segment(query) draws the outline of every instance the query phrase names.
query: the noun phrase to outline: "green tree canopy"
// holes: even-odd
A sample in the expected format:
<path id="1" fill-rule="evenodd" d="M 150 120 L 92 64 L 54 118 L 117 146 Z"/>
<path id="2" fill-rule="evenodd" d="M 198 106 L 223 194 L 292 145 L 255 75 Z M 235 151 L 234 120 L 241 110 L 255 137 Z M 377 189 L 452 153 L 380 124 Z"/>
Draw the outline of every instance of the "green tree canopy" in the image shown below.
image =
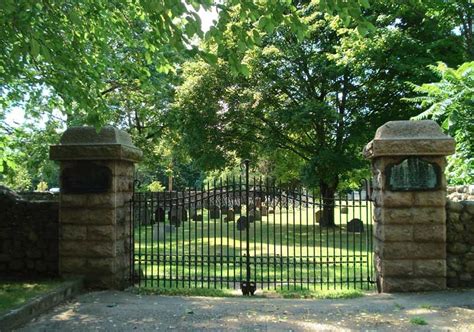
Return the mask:
<path id="1" fill-rule="evenodd" d="M 415 86 L 414 90 L 422 96 L 410 99 L 410 100 L 420 105 L 421 108 L 427 108 L 422 113 L 414 117 L 415 120 L 431 118 L 439 122 L 444 130 L 456 139 L 456 152 L 454 156 L 447 158 L 449 159 L 447 170 L 449 183 L 458 184 L 470 184 L 474 183 L 474 62 L 467 62 L 455 69 L 449 67 L 443 63 L 429 67 L 440 77 L 440 81 Z"/>
<path id="2" fill-rule="evenodd" d="M 279 153 L 300 162 L 300 175 L 308 186 L 319 187 L 330 207 L 338 185 L 354 175 L 354 170 L 367 166 L 359 151 L 372 138 L 376 128 L 388 120 L 405 119 L 416 114 L 416 108 L 401 101 L 401 97 L 413 95 L 406 81 L 423 82 L 433 77 L 426 66 L 441 58 L 451 63 L 459 63 L 463 57 L 457 46 L 461 38 L 452 32 L 452 26 L 437 25 L 432 21 L 423 21 L 430 8 L 421 4 L 414 13 L 401 6 L 376 2 L 368 14 L 378 29 L 367 37 L 357 33 L 339 17 L 320 12 L 313 5 L 304 6 L 298 11 L 300 18 L 309 28 L 305 38 L 299 38 L 298 33 L 284 26 L 278 28 L 263 39 L 261 47 L 246 52 L 243 61 L 249 72 L 244 76 L 229 76 L 232 64 L 222 60 L 215 67 L 198 60 L 184 65 L 184 82 L 178 90 L 176 108 L 182 145 L 186 146 L 191 156 L 204 168 L 214 169 L 233 162 L 236 157 L 257 160 L 259 155 L 273 156 Z M 333 221 L 332 208 L 327 208 L 322 223 L 330 226 Z M 229 48 L 233 45 L 230 37 Z"/>

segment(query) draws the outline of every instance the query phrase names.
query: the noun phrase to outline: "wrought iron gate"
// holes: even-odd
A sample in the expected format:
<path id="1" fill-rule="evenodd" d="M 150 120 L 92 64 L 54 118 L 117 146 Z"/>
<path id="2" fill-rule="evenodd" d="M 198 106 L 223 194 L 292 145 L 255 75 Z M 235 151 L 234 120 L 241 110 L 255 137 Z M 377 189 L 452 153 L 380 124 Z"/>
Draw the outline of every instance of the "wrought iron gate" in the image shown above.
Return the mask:
<path id="1" fill-rule="evenodd" d="M 248 163 L 242 176 L 217 181 L 197 189 L 190 189 L 180 192 L 135 192 L 131 204 L 131 254 L 132 279 L 137 285 L 146 287 L 211 288 L 241 288 L 244 295 L 253 294 L 256 288 L 372 288 L 373 281 L 372 244 L 372 207 L 369 197 L 370 189 L 365 181 L 360 190 L 337 195 L 333 202 L 334 222 L 333 227 L 321 227 L 320 223 L 324 208 L 329 209 L 327 202 L 314 192 L 303 189 L 286 189 L 267 180 L 249 178 Z"/>

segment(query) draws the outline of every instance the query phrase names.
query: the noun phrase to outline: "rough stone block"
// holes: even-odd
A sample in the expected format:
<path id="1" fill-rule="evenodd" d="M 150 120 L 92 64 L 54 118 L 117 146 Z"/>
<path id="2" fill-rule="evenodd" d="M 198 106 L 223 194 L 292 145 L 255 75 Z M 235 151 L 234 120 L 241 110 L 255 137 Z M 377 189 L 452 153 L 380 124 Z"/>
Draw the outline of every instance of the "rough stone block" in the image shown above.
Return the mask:
<path id="1" fill-rule="evenodd" d="M 85 226 L 73 224 L 67 224 L 65 223 L 60 226 L 60 232 L 62 241 L 63 240 L 83 240 L 87 239 L 87 227 Z"/>
<path id="2" fill-rule="evenodd" d="M 59 252 L 61 257 L 77 257 L 92 258 L 99 257 L 97 258 L 115 257 L 116 255 L 115 242 L 111 241 L 71 241 L 61 241 L 60 243 Z"/>
<path id="3" fill-rule="evenodd" d="M 424 224 L 422 225 L 414 225 L 413 233 L 413 237 L 415 241 L 430 242 L 437 242 L 446 243 L 446 229 L 444 225 L 438 225 Z"/>
<path id="4" fill-rule="evenodd" d="M 419 208 L 382 208 L 378 211 L 375 212 L 379 214 L 378 218 L 382 224 L 387 224 L 444 224 L 446 219 L 446 212 L 444 208 L 440 207 L 421 207 Z"/>
<path id="5" fill-rule="evenodd" d="M 382 224 L 380 225 L 376 225 L 375 230 L 375 237 L 383 241 L 392 241 L 397 242 L 412 241 L 413 237 L 413 225 L 398 224 L 390 225 Z"/>
<path id="6" fill-rule="evenodd" d="M 468 252 L 469 248 L 466 244 L 462 243 L 448 243 L 447 246 L 447 252 L 454 254 L 463 254 L 467 252 Z"/>
<path id="7" fill-rule="evenodd" d="M 452 201 L 451 200 L 447 200 L 446 205 L 446 209 L 451 212 L 451 211 L 454 212 L 460 213 L 462 211 L 463 207 L 463 206 L 461 203 Z"/>
<path id="8" fill-rule="evenodd" d="M 386 207 L 410 207 L 415 204 L 413 192 L 394 192 L 386 191 L 379 194 L 375 199 L 379 206 Z"/>
<path id="9" fill-rule="evenodd" d="M 114 274 L 116 271 L 116 263 L 115 259 L 107 258 L 91 258 L 87 260 L 87 266 L 89 270 L 89 271 L 93 272 L 97 274 L 110 275 Z"/>
<path id="10" fill-rule="evenodd" d="M 444 259 L 446 256 L 445 246 L 437 243 L 426 243 L 386 242 L 381 246 L 379 247 L 380 255 L 383 259 Z"/>
<path id="11" fill-rule="evenodd" d="M 465 263 L 465 267 L 466 271 L 470 273 L 474 273 L 474 261 L 469 261 Z"/>
<path id="12" fill-rule="evenodd" d="M 447 215 L 447 222 L 450 223 L 459 223 L 460 221 L 460 213 L 448 211 L 450 212 Z"/>
<path id="13" fill-rule="evenodd" d="M 78 274 L 87 273 L 86 260 L 85 258 L 71 257 L 61 257 L 60 261 L 59 262 L 59 268 L 60 274 L 66 274 L 64 273 L 71 274 Z"/>
<path id="14" fill-rule="evenodd" d="M 60 209 L 60 219 L 62 224 L 73 224 L 86 225 L 90 224 L 97 225 L 105 225 L 107 224 L 112 225 L 116 223 L 116 215 L 115 210 L 110 208 L 106 209 L 99 208 L 95 209 L 65 208 Z"/>
<path id="15" fill-rule="evenodd" d="M 393 276 L 413 276 L 414 274 L 413 261 L 409 260 L 387 260 L 381 260 L 381 268 L 380 272 L 384 277 Z"/>
<path id="16" fill-rule="evenodd" d="M 446 278 L 404 278 L 382 277 L 381 280 L 382 292 L 392 293 L 393 292 L 415 292 L 424 291 L 441 290 L 446 289 Z"/>
<path id="17" fill-rule="evenodd" d="M 414 261 L 414 268 L 416 276 L 427 277 L 446 277 L 446 262 L 443 258 L 438 260 L 420 260 Z"/>
<path id="18" fill-rule="evenodd" d="M 87 239 L 90 240 L 95 240 L 102 241 L 100 240 L 110 241 L 114 241 L 115 239 L 116 230 L 117 226 L 109 225 L 90 225 L 88 226 L 87 227 Z"/>
<path id="19" fill-rule="evenodd" d="M 432 206 L 436 207 L 441 206 L 445 206 L 446 202 L 446 192 L 443 190 L 437 190 L 439 191 L 417 192 L 413 195 L 415 199 L 414 202 L 416 206 Z"/>

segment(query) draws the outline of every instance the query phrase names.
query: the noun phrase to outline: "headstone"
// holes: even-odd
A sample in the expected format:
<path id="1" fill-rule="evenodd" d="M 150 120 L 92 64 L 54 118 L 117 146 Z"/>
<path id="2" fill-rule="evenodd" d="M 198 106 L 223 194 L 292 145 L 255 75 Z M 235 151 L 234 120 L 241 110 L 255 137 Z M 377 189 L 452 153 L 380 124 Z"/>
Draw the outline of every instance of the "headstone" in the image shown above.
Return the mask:
<path id="1" fill-rule="evenodd" d="M 195 214 L 192 216 L 192 220 L 195 221 L 203 221 L 203 215 L 201 214 Z"/>
<path id="2" fill-rule="evenodd" d="M 215 206 L 211 206 L 209 209 L 209 215 L 210 219 L 216 219 L 220 218 L 220 211 L 219 207 Z"/>
<path id="3" fill-rule="evenodd" d="M 258 210 L 251 210 L 248 212 L 248 216 L 251 217 L 253 217 L 253 220 L 249 222 L 257 221 L 261 221 L 262 220 L 262 216 L 260 211 Z"/>
<path id="4" fill-rule="evenodd" d="M 320 221 L 322 217 L 322 210 L 319 210 L 315 212 L 315 219 L 316 223 L 320 223 Z"/>
<path id="5" fill-rule="evenodd" d="M 275 212 L 273 208 L 269 208 L 268 210 L 268 214 L 274 214 Z"/>
<path id="6" fill-rule="evenodd" d="M 222 215 L 226 215 L 229 209 L 227 206 L 222 206 L 221 209 L 221 213 Z"/>
<path id="7" fill-rule="evenodd" d="M 177 226 L 175 227 L 180 227 L 182 221 L 188 220 L 187 219 L 187 212 L 184 208 L 180 207 L 172 206 L 169 212 L 168 213 L 170 224 Z"/>
<path id="8" fill-rule="evenodd" d="M 362 220 L 355 218 L 348 222 L 347 227 L 347 232 L 360 233 L 364 232 L 364 228 Z"/>
<path id="9" fill-rule="evenodd" d="M 158 207 L 155 211 L 155 222 L 165 222 L 165 212 L 163 208 L 162 207 Z"/>
<path id="10" fill-rule="evenodd" d="M 261 214 L 261 216 L 268 216 L 268 208 L 265 206 L 261 206 L 260 210 Z"/>
<path id="11" fill-rule="evenodd" d="M 241 206 L 239 205 L 234 205 L 233 208 L 234 213 L 237 214 L 241 214 Z"/>
<path id="12" fill-rule="evenodd" d="M 257 208 L 261 208 L 262 204 L 262 199 L 260 197 L 256 197 L 255 200 L 255 205 Z"/>
<path id="13" fill-rule="evenodd" d="M 235 215 L 233 210 L 232 209 L 228 209 L 227 211 L 227 215 L 224 220 L 224 222 L 235 221 Z"/>
<path id="14" fill-rule="evenodd" d="M 243 216 L 241 216 L 237 221 L 237 228 L 240 232 L 241 231 L 245 230 L 248 224 L 247 218 Z"/>
<path id="15" fill-rule="evenodd" d="M 163 240 L 170 237 L 171 236 L 167 234 L 169 234 L 176 230 L 176 227 L 172 225 L 162 223 L 158 223 L 153 225 L 153 239 L 154 241 Z"/>
<path id="16" fill-rule="evenodd" d="M 341 207 L 340 210 L 341 214 L 348 214 L 348 207 Z"/>

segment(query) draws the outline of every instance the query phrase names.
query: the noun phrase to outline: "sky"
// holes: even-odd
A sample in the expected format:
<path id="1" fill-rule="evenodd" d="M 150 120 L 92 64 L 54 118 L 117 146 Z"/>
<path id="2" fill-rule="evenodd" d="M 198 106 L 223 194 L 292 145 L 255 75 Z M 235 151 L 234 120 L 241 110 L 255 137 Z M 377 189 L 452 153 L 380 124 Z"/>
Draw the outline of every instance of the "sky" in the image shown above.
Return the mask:
<path id="1" fill-rule="evenodd" d="M 6 124 L 12 127 L 17 127 L 25 122 L 25 117 L 24 110 L 19 107 L 14 107 L 10 112 L 6 114 L 5 120 Z M 198 12 L 199 17 L 200 15 L 202 25 L 201 27 L 204 32 L 207 32 L 212 25 L 214 24 L 213 21 L 216 20 L 218 15 L 215 7 L 212 7 L 212 11 L 205 11 L 202 7 Z"/>

